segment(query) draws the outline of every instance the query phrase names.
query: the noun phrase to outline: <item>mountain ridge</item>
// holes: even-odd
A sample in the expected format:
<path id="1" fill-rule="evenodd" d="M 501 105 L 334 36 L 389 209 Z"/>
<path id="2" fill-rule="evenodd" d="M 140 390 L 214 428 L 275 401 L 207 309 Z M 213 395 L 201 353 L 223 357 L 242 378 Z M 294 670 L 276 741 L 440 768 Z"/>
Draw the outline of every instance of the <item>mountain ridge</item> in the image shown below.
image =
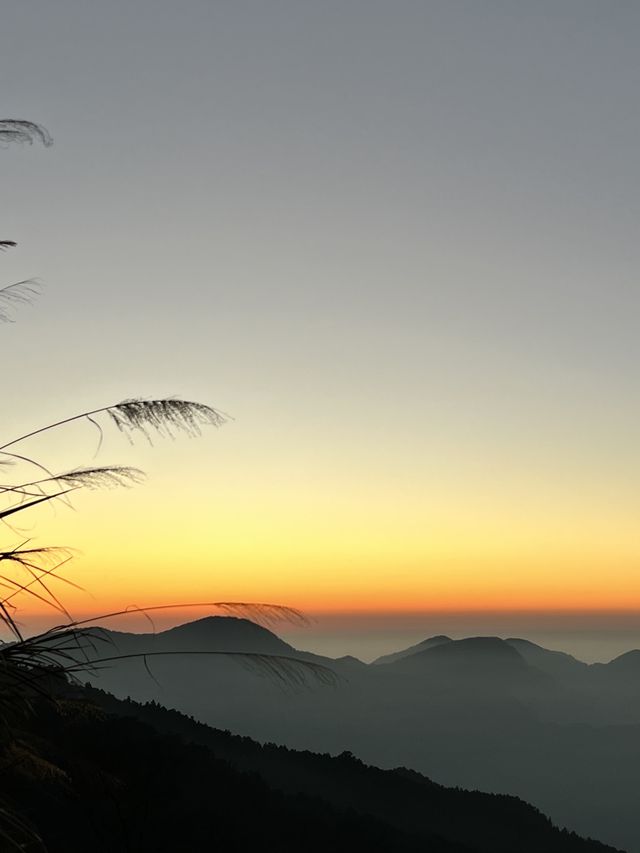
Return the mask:
<path id="1" fill-rule="evenodd" d="M 276 825 L 283 838 L 280 848 L 287 851 L 299 849 L 281 823 L 282 817 L 294 816 L 302 809 L 307 830 L 319 837 L 303 841 L 306 850 L 320 850 L 319 842 L 327 838 L 327 823 L 332 827 L 332 848 L 347 853 L 358 839 L 368 838 L 368 850 L 391 852 L 428 850 L 432 853 L 534 853 L 613 853 L 616 849 L 553 826 L 545 815 L 516 797 L 446 788 L 407 768 L 384 770 L 369 766 L 348 752 L 333 756 L 299 752 L 213 729 L 155 703 L 141 705 L 130 700 L 121 700 L 94 688 L 62 688 L 60 699 L 63 715 L 50 708 L 45 724 L 45 746 L 36 726 L 36 746 L 42 759 L 62 767 L 74 796 L 82 803 L 83 790 L 75 788 L 79 767 L 75 755 L 78 748 L 84 764 L 93 762 L 107 750 L 109 773 L 116 773 L 125 785 L 124 796 L 137 802 L 140 780 L 162 799 L 167 783 L 162 781 L 164 761 L 170 759 L 181 771 L 176 783 L 187 786 L 198 802 L 207 800 L 207 784 L 219 795 L 223 791 L 233 813 L 244 807 L 228 797 L 236 790 L 247 794 L 246 781 L 253 780 L 248 793 L 264 802 L 261 832 L 269 840 Z M 145 818 L 148 833 L 156 846 L 135 846 L 136 851 L 175 849 L 163 846 L 176 830 L 179 816 L 188 807 L 191 821 L 201 825 L 203 812 L 194 812 L 185 800 L 172 800 L 172 823 L 161 832 Z M 192 768 L 207 768 L 208 781 L 198 792 L 191 781 Z M 154 775 L 139 777 L 135 768 L 142 748 Z M 217 811 L 216 826 L 223 838 L 228 835 L 224 812 Z M 47 783 L 56 795 L 56 808 L 65 807 L 65 796 L 55 784 Z M 77 853 L 66 839 L 66 846 L 52 845 L 51 853 Z M 129 810 L 130 833 L 140 832 L 134 810 Z M 98 813 L 107 835 L 115 830 L 107 816 Z M 47 740 L 69 745 L 63 748 L 48 746 Z M 163 800 L 155 805 L 153 813 L 159 815 Z M 110 841 L 109 853 L 121 850 Z M 224 849 L 246 850 L 231 844 Z M 205 849 L 193 844 L 190 849 Z"/>

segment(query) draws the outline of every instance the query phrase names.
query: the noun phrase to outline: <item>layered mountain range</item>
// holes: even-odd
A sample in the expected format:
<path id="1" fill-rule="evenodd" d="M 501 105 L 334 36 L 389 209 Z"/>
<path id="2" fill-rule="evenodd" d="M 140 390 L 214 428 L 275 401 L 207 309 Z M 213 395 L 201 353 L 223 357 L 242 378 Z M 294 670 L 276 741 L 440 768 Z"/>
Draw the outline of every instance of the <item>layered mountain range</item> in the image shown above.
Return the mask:
<path id="1" fill-rule="evenodd" d="M 215 727 L 288 747 L 338 754 L 347 751 L 380 768 L 403 766 L 422 773 L 438 783 L 518 796 L 544 811 L 558 825 L 631 851 L 640 851 L 639 777 L 640 755 L 640 651 L 632 651 L 607 664 L 588 665 L 562 652 L 548 650 L 521 638 L 478 637 L 456 640 L 439 635 L 367 665 L 350 656 L 334 660 L 295 649 L 270 631 L 245 619 L 210 617 L 155 634 L 128 634 L 100 629 L 89 652 L 93 658 L 122 656 L 96 672 L 86 671 L 82 678 L 116 695 L 144 702 L 153 700 Z M 300 677 L 275 678 L 263 658 L 279 658 L 285 674 L 298 673 Z"/>

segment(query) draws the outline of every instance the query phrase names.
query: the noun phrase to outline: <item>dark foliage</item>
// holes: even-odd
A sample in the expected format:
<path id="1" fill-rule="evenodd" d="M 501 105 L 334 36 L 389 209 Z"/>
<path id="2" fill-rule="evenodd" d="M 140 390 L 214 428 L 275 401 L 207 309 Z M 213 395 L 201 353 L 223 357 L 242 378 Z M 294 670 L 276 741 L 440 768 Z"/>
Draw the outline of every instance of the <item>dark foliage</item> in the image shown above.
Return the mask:
<path id="1" fill-rule="evenodd" d="M 169 851 L 246 850 L 257 844 L 284 851 L 354 850 L 455 852 L 543 851 L 550 853 L 604 853 L 613 849 L 555 828 L 546 817 L 517 798 L 445 788 L 410 770 L 383 771 L 365 765 L 348 753 L 333 757 L 266 745 L 204 726 L 181 714 L 152 703 L 145 705 L 119 700 L 97 689 L 65 687 L 57 704 L 39 702 L 38 712 L 25 722 L 15 746 L 4 754 L 1 778 L 22 813 L 40 830 L 50 853 L 140 853 Z"/>
<path id="2" fill-rule="evenodd" d="M 2 757 L 2 784 L 10 789 L 13 805 L 39 829 L 49 853 L 160 853 L 188 850 L 192 853 L 211 850 L 242 851 L 259 847 L 284 851 L 350 851 L 361 849 L 383 853 L 425 853 L 462 853 L 469 848 L 429 836 L 406 833 L 381 820 L 349 810 L 337 809 L 317 797 L 286 794 L 269 787 L 257 773 L 241 773 L 205 746 L 186 742 L 174 734 L 161 734 L 149 725 L 133 718 L 107 715 L 97 706 L 86 701 L 63 700 L 57 703 L 38 702 L 37 713 L 24 722 L 19 738 L 6 745 Z"/>

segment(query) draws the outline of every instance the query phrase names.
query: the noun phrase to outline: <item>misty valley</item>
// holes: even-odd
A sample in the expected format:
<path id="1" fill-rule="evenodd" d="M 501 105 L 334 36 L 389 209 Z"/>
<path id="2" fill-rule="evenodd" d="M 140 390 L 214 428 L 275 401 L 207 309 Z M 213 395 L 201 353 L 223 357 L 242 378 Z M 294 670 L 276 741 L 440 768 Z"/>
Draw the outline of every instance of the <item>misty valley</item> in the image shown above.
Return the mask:
<path id="1" fill-rule="evenodd" d="M 134 634 L 92 628 L 93 643 L 87 654 L 95 659 L 117 654 L 125 657 L 79 677 L 118 697 L 173 708 L 208 726 L 295 749 L 338 755 L 347 751 L 367 764 L 389 769 L 403 767 L 420 773 L 438 784 L 518 796 L 541 810 L 557 825 L 630 851 L 640 851 L 640 816 L 637 805 L 640 752 L 640 651 L 631 651 L 607 664 L 585 664 L 562 652 L 547 650 L 525 640 L 478 637 L 454 641 L 441 635 L 368 664 L 348 656 L 333 660 L 295 649 L 269 630 L 246 619 L 215 616 L 195 621 L 155 634 Z M 218 656 L 216 651 L 281 656 L 325 667 L 337 676 L 328 683 L 310 671 L 303 675 L 304 684 L 284 684 L 240 656 Z"/>

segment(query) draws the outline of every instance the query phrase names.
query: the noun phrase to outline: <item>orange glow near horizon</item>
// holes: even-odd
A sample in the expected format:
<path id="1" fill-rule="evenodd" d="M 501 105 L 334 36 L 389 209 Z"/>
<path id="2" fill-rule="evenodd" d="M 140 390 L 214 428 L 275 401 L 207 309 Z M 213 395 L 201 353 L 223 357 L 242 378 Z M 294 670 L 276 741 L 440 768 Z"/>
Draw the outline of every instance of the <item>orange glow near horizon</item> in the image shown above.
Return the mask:
<path id="1" fill-rule="evenodd" d="M 230 426 L 194 442 L 164 443 L 154 448 L 118 446 L 116 458 L 124 464 L 139 464 L 150 473 L 147 485 L 118 491 L 77 493 L 73 512 L 62 506 L 33 511 L 33 528 L 14 534 L 34 545 L 70 545 L 79 552 L 61 574 L 86 590 L 82 592 L 56 581 L 53 587 L 73 615 L 98 614 L 127 607 L 224 600 L 269 602 L 295 607 L 310 613 L 510 612 L 640 610 L 640 543 L 637 537 L 637 500 L 603 476 L 601 487 L 581 490 L 571 478 L 514 475 L 511 467 L 471 466 L 458 457 L 450 464 L 443 460 L 437 473 L 402 447 L 375 471 L 369 466 L 374 453 L 336 460 L 329 471 L 326 454 L 312 448 L 306 456 L 279 438 L 274 446 L 252 446 Z M 18 617 L 43 619 L 43 607 L 23 595 Z M 73 459 L 76 446 L 65 448 Z"/>
<path id="2" fill-rule="evenodd" d="M 160 560 L 128 559 L 126 564 L 115 564 L 118 555 L 104 548 L 100 560 L 80 557 L 65 567 L 66 577 L 85 588 L 85 593 L 58 583 L 52 585 L 70 611 L 97 614 L 126 607 L 186 602 L 229 601 L 260 601 L 292 606 L 307 612 L 342 613 L 354 612 L 477 611 L 551 610 L 584 611 L 640 609 L 640 584 L 636 562 L 630 560 L 613 568 L 597 561 L 573 560 L 547 562 L 544 569 L 518 561 L 495 563 L 425 560 L 359 560 L 326 562 L 304 555 L 294 561 L 273 556 L 255 563 L 229 558 L 208 568 L 191 555 L 180 554 Z M 23 597 L 20 612 L 41 612 Z"/>

